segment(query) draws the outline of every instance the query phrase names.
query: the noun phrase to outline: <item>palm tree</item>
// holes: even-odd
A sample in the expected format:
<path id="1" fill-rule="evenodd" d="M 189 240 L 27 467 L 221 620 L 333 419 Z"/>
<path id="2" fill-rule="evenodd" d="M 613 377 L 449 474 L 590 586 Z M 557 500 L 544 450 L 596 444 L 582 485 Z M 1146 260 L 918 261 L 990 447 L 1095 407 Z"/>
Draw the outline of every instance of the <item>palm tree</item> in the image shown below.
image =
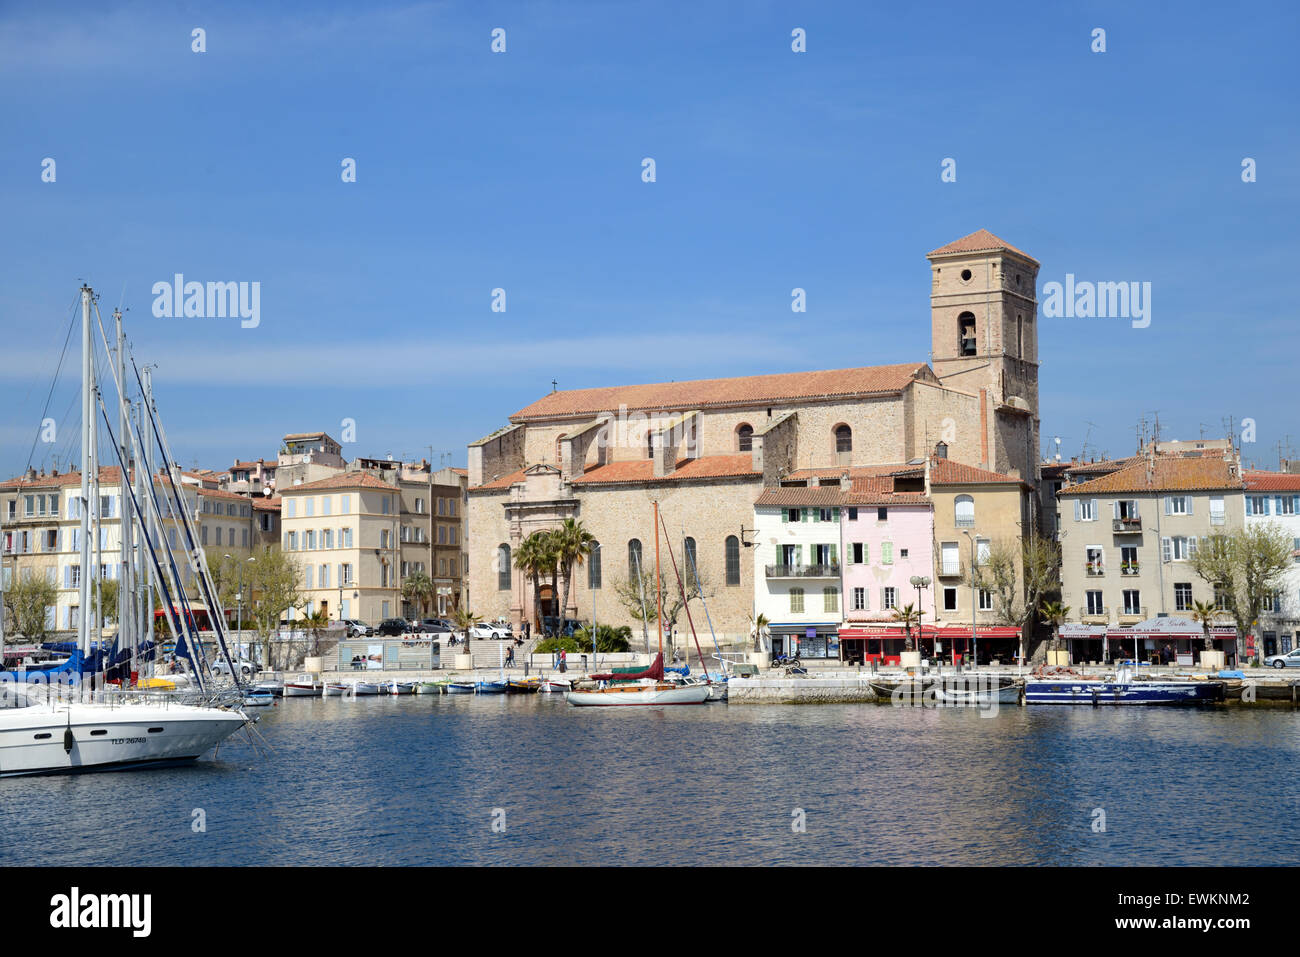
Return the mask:
<path id="1" fill-rule="evenodd" d="M 533 591 L 534 624 L 540 634 L 540 575 L 549 568 L 547 554 L 547 532 L 534 532 L 524 539 L 515 550 L 512 564 L 531 580 Z"/>
<path id="2" fill-rule="evenodd" d="M 458 609 L 453 613 L 453 622 L 455 626 L 465 637 L 466 649 L 466 653 L 469 653 L 470 630 L 473 626 L 481 621 L 481 616 L 475 614 L 466 609 Z"/>
<path id="3" fill-rule="evenodd" d="M 402 584 L 401 594 L 406 600 L 417 602 L 422 616 L 435 593 L 435 586 L 428 574 L 421 570 L 416 570 L 406 577 Z"/>
<path id="4" fill-rule="evenodd" d="M 1044 602 L 1040 610 L 1043 623 L 1053 626 L 1053 635 L 1050 646 L 1052 650 L 1060 650 L 1060 627 L 1067 620 L 1071 607 L 1064 605 L 1060 602 Z"/>
<path id="5" fill-rule="evenodd" d="M 906 650 L 910 652 L 915 650 L 913 646 L 912 629 L 913 624 L 919 626 L 921 621 L 921 612 L 915 608 L 913 604 L 909 603 L 901 608 L 893 608 L 893 619 L 904 623 L 906 635 Z"/>
<path id="6" fill-rule="evenodd" d="M 573 573 L 576 567 L 580 567 L 596 539 L 581 523 L 572 518 L 566 518 L 561 527 L 552 532 L 552 541 L 557 561 L 564 578 L 563 594 L 560 606 L 561 630 L 563 629 L 563 620 L 567 612 L 567 603 L 571 589 Z"/>
<path id="7" fill-rule="evenodd" d="M 765 614 L 760 613 L 756 618 L 750 616 L 751 628 L 754 638 L 754 651 L 758 652 L 763 650 L 763 640 L 767 636 L 767 632 L 770 621 Z"/>
<path id="8" fill-rule="evenodd" d="M 1194 601 L 1190 618 L 1202 624 L 1203 632 L 1204 650 L 1209 651 L 1213 650 L 1211 634 L 1211 623 L 1221 614 L 1213 602 Z"/>

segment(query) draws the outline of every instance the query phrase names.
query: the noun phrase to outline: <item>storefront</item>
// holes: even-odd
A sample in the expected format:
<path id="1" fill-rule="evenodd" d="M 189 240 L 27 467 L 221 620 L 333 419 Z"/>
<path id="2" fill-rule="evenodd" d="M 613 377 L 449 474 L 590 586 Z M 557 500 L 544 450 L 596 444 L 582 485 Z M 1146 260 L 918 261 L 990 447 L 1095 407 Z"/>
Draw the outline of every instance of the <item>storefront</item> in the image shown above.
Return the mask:
<path id="1" fill-rule="evenodd" d="M 818 659 L 839 659 L 841 651 L 838 623 L 774 623 L 769 626 L 772 642 L 772 653 L 774 657 L 785 656 L 797 656 L 803 660 Z"/>
<path id="2" fill-rule="evenodd" d="M 971 626 L 946 625 L 935 629 L 932 641 L 938 645 L 928 656 L 954 663 L 960 659 L 964 662 L 984 665 L 996 662 L 1000 664 L 1014 663 L 1019 653 L 1021 631 L 1013 626 L 979 626 L 976 631 L 977 641 L 971 642 Z"/>
<path id="3" fill-rule="evenodd" d="M 1109 628 L 1106 635 L 1108 660 L 1131 660 L 1160 664 L 1165 656 L 1174 664 L 1190 666 L 1199 661 L 1199 653 L 1205 646 L 1203 629 L 1199 623 L 1184 618 L 1160 617 L 1144 621 L 1128 628 Z M 1225 653 L 1225 664 L 1232 668 L 1236 663 L 1236 630 L 1230 626 L 1213 626 L 1211 630 L 1211 649 Z"/>
<path id="4" fill-rule="evenodd" d="M 864 666 L 873 662 L 882 666 L 900 664 L 900 653 L 906 649 L 906 636 L 901 626 L 889 624 L 871 625 L 843 625 L 839 630 L 840 658 L 846 662 Z"/>

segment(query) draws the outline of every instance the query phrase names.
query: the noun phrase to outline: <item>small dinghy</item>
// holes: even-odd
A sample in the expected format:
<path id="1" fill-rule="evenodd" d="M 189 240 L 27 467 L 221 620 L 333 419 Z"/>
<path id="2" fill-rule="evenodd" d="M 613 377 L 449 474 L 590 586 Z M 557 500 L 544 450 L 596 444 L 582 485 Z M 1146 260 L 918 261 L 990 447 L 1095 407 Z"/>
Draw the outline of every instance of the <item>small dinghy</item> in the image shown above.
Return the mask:
<path id="1" fill-rule="evenodd" d="M 481 681 L 477 683 L 476 688 L 478 694 L 503 694 L 507 692 L 508 688 L 508 682 L 504 681 Z"/>
<path id="2" fill-rule="evenodd" d="M 244 706 L 255 707 L 266 707 L 274 704 L 275 698 L 271 693 L 265 692 L 249 691 L 244 694 L 242 699 Z"/>
<path id="3" fill-rule="evenodd" d="M 454 681 L 446 683 L 446 694 L 474 694 L 476 690 L 474 682 L 459 682 Z"/>
<path id="4" fill-rule="evenodd" d="M 572 690 L 573 685 L 571 679 L 560 677 L 546 677 L 541 680 L 539 690 L 542 693 L 566 693 Z"/>
<path id="5" fill-rule="evenodd" d="M 324 685 L 315 675 L 303 673 L 297 676 L 294 681 L 283 683 L 283 697 L 320 697 L 323 693 Z"/>

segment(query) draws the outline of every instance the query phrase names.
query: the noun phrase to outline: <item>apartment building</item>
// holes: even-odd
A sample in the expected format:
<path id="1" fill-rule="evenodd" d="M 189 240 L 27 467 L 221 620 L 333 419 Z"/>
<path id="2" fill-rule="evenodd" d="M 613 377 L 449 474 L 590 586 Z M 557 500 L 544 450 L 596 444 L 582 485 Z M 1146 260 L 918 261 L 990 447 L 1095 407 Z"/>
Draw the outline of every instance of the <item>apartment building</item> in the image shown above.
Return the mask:
<path id="1" fill-rule="evenodd" d="M 353 618 L 376 624 L 383 618 L 449 614 L 462 602 L 465 564 L 464 517 L 465 472 L 459 469 L 431 470 L 428 463 L 398 463 L 387 460 L 356 459 L 343 471 L 316 482 L 284 486 L 279 497 L 280 546 L 302 566 L 304 604 L 292 617 L 323 611 L 330 619 Z M 417 570 L 433 579 L 434 593 L 431 607 L 422 608 L 402 597 L 402 583 Z"/>
<path id="2" fill-rule="evenodd" d="M 1244 520 L 1247 526 L 1270 524 L 1282 530 L 1293 540 L 1293 563 L 1282 584 L 1260 615 L 1260 627 L 1264 656 L 1289 652 L 1300 646 L 1300 474 L 1284 472 L 1245 471 L 1244 476 Z"/>
<path id="3" fill-rule="evenodd" d="M 1214 589 L 1196 575 L 1190 563 L 1200 540 L 1211 534 L 1231 532 L 1245 521 L 1244 484 L 1236 457 L 1217 448 L 1197 455 L 1158 455 L 1153 452 L 1103 476 L 1069 484 L 1060 491 L 1063 602 L 1071 608 L 1071 619 L 1085 625 L 1129 627 L 1155 617 L 1190 614 L 1196 601 L 1214 602 Z"/>
<path id="4" fill-rule="evenodd" d="M 3 518 L 3 532 L 0 536 L 0 560 L 6 585 L 28 573 L 45 575 L 57 588 L 57 604 L 50 610 L 49 627 L 58 631 L 76 630 L 80 619 L 81 474 L 76 472 L 29 473 L 0 484 L 0 514 Z M 257 544 L 256 525 L 251 500 L 216 489 L 215 475 L 176 472 L 175 495 L 179 496 L 205 551 L 212 558 L 227 552 L 238 559 L 248 557 Z M 100 579 L 117 581 L 121 576 L 121 530 L 120 470 L 114 466 L 100 469 L 99 523 Z M 155 475 L 154 482 L 159 504 L 162 539 L 175 559 L 184 591 L 193 599 L 194 577 L 185 556 L 186 540 L 171 484 L 163 475 Z"/>

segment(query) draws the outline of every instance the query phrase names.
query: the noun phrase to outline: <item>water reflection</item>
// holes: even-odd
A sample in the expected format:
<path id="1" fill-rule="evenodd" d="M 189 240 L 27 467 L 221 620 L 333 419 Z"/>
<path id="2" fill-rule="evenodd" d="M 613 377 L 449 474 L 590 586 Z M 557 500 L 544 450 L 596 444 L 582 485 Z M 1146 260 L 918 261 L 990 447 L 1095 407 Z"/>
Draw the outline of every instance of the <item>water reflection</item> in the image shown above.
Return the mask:
<path id="1" fill-rule="evenodd" d="M 1298 804 L 1291 768 L 1300 745 L 1300 717 L 1288 711 L 1005 708 L 991 718 L 972 710 L 838 706 L 720 706 L 668 709 L 572 709 L 558 696 L 418 696 L 286 701 L 267 713 L 260 725 L 275 754 L 263 759 L 238 742 L 190 769 L 0 781 L 3 863 L 92 864 L 789 864 L 1295 864 L 1300 852 L 1291 828 L 1258 825 L 1289 820 Z M 133 809 L 105 841 L 103 808 Z M 207 832 L 191 832 L 191 810 L 206 811 Z M 806 831 L 792 830 L 795 808 L 806 815 Z M 504 810 L 505 832 L 493 831 L 494 809 Z M 1095 809 L 1104 812 L 1106 829 L 1094 831 Z"/>

